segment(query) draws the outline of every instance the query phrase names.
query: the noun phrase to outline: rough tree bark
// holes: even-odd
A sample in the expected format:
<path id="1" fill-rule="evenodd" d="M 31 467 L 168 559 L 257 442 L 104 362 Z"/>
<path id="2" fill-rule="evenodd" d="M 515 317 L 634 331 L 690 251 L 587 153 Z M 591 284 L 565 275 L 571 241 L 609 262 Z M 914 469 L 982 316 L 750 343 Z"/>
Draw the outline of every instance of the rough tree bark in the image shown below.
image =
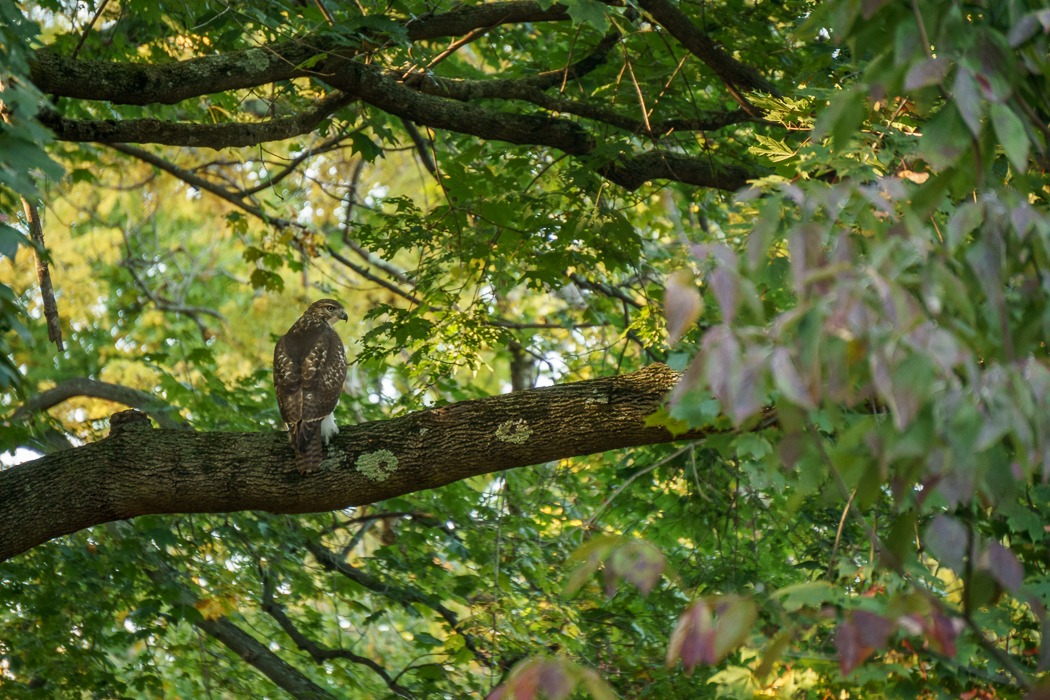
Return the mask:
<path id="1" fill-rule="evenodd" d="M 50 539 L 101 523 L 148 514 L 228 512 L 242 510 L 300 513 L 342 509 L 440 486 L 472 476 L 621 448 L 703 437 L 701 430 L 675 436 L 662 427 L 645 427 L 645 419 L 676 384 L 680 374 L 658 363 L 635 373 L 501 395 L 414 413 L 400 418 L 344 427 L 327 450 L 320 472 L 305 476 L 298 474 L 286 433 L 203 433 L 181 430 L 150 429 L 143 413 L 138 422 L 118 413 L 111 422 L 111 437 L 86 446 L 49 455 L 0 472 L 0 562 Z"/>

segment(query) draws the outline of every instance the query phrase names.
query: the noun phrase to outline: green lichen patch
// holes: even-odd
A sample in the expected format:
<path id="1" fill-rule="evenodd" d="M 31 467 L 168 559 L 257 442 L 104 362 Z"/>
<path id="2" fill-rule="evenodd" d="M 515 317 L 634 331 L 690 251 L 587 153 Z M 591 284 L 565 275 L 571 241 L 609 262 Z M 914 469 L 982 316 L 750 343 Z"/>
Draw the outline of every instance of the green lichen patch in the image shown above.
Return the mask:
<path id="1" fill-rule="evenodd" d="M 373 481 L 385 481 L 396 470 L 398 463 L 397 457 L 391 451 L 383 449 L 375 452 L 360 455 L 355 464 L 357 470 Z"/>
<path id="2" fill-rule="evenodd" d="M 520 419 L 516 420 L 508 420 L 497 427 L 496 436 L 500 441 L 507 442 L 514 444 L 522 444 L 527 441 L 534 431 L 529 427 L 525 419 Z"/>

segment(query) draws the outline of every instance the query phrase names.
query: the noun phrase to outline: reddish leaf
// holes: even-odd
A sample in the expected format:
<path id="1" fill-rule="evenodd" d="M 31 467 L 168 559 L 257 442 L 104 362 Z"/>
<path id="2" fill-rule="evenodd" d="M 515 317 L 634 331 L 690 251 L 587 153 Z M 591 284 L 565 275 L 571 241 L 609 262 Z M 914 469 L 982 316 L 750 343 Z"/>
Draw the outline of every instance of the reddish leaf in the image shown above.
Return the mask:
<path id="1" fill-rule="evenodd" d="M 953 659 L 956 653 L 955 641 L 958 631 L 952 619 L 934 613 L 932 617 L 932 625 L 927 628 L 927 638 L 937 652 Z"/>
<path id="2" fill-rule="evenodd" d="M 691 274 L 686 271 L 681 271 L 669 277 L 666 282 L 664 302 L 670 345 L 674 345 L 692 326 L 699 317 L 703 310 L 703 303 Z"/>
<path id="3" fill-rule="evenodd" d="M 715 631 L 709 607 L 702 601 L 697 601 L 685 609 L 669 641 L 666 663 L 668 668 L 672 668 L 680 657 L 688 676 L 700 662 L 710 662 L 713 657 L 713 647 Z"/>
<path id="4" fill-rule="evenodd" d="M 771 368 L 775 384 L 780 393 L 789 401 L 805 408 L 814 409 L 816 405 L 810 396 L 786 348 L 780 347 L 775 350 L 771 362 Z"/>
<path id="5" fill-rule="evenodd" d="M 904 90 L 912 90 L 939 83 L 945 76 L 949 67 L 949 61 L 945 56 L 936 58 L 926 59 L 916 64 L 909 70 L 905 79 Z"/>
<path id="6" fill-rule="evenodd" d="M 563 661 L 549 660 L 538 664 L 536 675 L 536 685 L 538 689 L 543 691 L 550 700 L 562 700 L 571 694 L 576 684 L 576 679 L 568 673 L 572 670 Z"/>
<path id="7" fill-rule="evenodd" d="M 972 73 L 960 67 L 955 80 L 952 97 L 963 119 L 974 136 L 980 136 L 982 126 L 981 121 L 985 111 L 978 87 Z"/>
<path id="8" fill-rule="evenodd" d="M 737 275 L 724 267 L 720 267 L 711 274 L 711 286 L 720 307 L 724 323 L 731 324 L 735 319 L 737 312 L 739 297 L 739 280 Z"/>
<path id="9" fill-rule="evenodd" d="M 606 568 L 613 569 L 618 577 L 622 577 L 639 588 L 643 595 L 647 595 L 653 589 L 660 578 L 665 566 L 665 560 L 663 554 L 654 546 L 646 542 L 634 541 L 616 550 Z"/>
<path id="10" fill-rule="evenodd" d="M 870 647 L 876 649 L 885 647 L 889 636 L 895 628 L 895 623 L 879 615 L 864 611 L 854 611 L 853 616 L 853 621 L 863 647 Z"/>
<path id="11" fill-rule="evenodd" d="M 957 572 L 962 572 L 967 540 L 967 533 L 961 524 L 953 518 L 943 515 L 938 515 L 926 530 L 925 543 L 939 562 L 951 568 Z"/>
<path id="12" fill-rule="evenodd" d="M 862 0 L 862 11 L 864 19 L 867 20 L 871 19 L 878 10 L 890 0 Z"/>
<path id="13" fill-rule="evenodd" d="M 1016 592 L 1023 582 L 1024 572 L 1023 566 L 1012 552 L 997 542 L 993 542 L 987 550 L 988 562 L 991 574 L 1000 584 L 1012 592 Z"/>
<path id="14" fill-rule="evenodd" d="M 723 609 L 720 606 L 713 646 L 713 660 L 709 663 L 716 663 L 738 647 L 746 640 L 757 618 L 757 610 L 752 600 L 742 599 L 736 599 Z"/>
<path id="15" fill-rule="evenodd" d="M 1027 694 L 1024 698 L 1024 700 L 1050 700 L 1050 682 L 1036 687 Z"/>
<path id="16" fill-rule="evenodd" d="M 856 627 L 848 622 L 844 622 L 836 628 L 835 643 L 839 659 L 842 676 L 848 676 L 866 657 L 872 653 L 873 649 L 865 646 Z"/>

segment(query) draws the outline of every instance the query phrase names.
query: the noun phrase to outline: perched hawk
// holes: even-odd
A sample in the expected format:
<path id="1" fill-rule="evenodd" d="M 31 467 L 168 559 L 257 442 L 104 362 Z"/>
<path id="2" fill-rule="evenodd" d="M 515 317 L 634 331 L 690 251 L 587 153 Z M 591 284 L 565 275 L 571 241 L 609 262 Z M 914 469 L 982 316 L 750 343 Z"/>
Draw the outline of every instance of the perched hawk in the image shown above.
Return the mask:
<path id="1" fill-rule="evenodd" d="M 326 446 L 330 437 L 338 432 L 333 413 L 347 375 L 347 368 L 343 342 L 333 327 L 336 321 L 349 319 L 340 302 L 328 298 L 314 302 L 277 343 L 274 354 L 273 377 L 277 400 L 282 419 L 288 426 L 296 457 L 296 465 L 301 473 L 318 470 L 322 457 L 322 439 Z"/>

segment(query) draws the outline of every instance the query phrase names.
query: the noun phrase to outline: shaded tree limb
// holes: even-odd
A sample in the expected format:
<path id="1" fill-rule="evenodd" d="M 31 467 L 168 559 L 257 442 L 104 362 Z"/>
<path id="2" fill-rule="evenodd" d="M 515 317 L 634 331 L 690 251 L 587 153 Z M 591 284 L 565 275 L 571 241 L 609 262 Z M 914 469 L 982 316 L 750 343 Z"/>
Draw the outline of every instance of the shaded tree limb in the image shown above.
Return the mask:
<path id="1" fill-rule="evenodd" d="M 61 353 L 64 349 L 60 320 L 54 295 L 41 223 L 37 207 L 22 196 L 22 201 L 28 224 L 31 239 L 35 247 L 35 266 L 43 304 L 43 310 L 47 325 L 49 341 L 54 343 Z"/>
<path id="2" fill-rule="evenodd" d="M 52 130 L 57 140 L 75 142 L 94 142 L 107 144 L 142 143 L 217 149 L 254 146 L 261 143 L 284 140 L 309 133 L 333 113 L 354 102 L 356 98 L 336 90 L 330 93 L 310 107 L 295 115 L 261 122 L 232 122 L 216 124 L 198 124 L 182 122 L 169 122 L 151 118 L 116 120 L 88 120 L 67 118 L 52 110 L 43 110 L 37 117 L 42 124 Z"/>
<path id="3" fill-rule="evenodd" d="M 345 50 L 333 38 L 308 37 L 280 42 L 260 47 L 209 55 L 184 61 L 158 65 L 69 59 L 44 49 L 36 51 L 30 65 L 30 78 L 44 93 L 58 97 L 105 101 L 117 104 L 173 104 L 193 97 L 246 88 L 317 74 L 297 67 L 310 59 L 332 50 Z M 568 20 L 567 7 L 557 4 L 545 9 L 536 0 L 512 0 L 460 7 L 450 12 L 405 21 L 408 41 L 415 41 L 467 34 L 472 30 L 493 25 Z"/>
<path id="4" fill-rule="evenodd" d="M 204 618 L 193 623 L 197 627 L 224 645 L 239 656 L 242 660 L 254 667 L 278 686 L 298 700 L 336 700 L 335 696 L 306 677 L 303 673 L 271 651 L 262 643 L 225 617 L 214 619 Z"/>
<path id="5" fill-rule="evenodd" d="M 622 448 L 702 438 L 711 431 L 699 430 L 675 436 L 662 427 L 646 427 L 645 420 L 678 382 L 680 374 L 658 363 L 634 373 L 461 402 L 396 418 L 344 427 L 331 443 L 320 471 L 303 477 L 294 466 L 293 452 L 283 432 L 233 433 L 151 429 L 145 416 L 132 411 L 112 415 L 110 437 L 94 443 L 47 456 L 0 471 L 0 562 L 55 537 L 106 522 L 149 514 L 174 513 L 210 513 L 251 510 L 285 513 L 319 512 L 361 505 L 443 485 L 472 476 Z"/>
<path id="6" fill-rule="evenodd" d="M 760 75 L 757 70 L 740 62 L 731 56 L 725 49 L 721 48 L 683 12 L 666 0 L 639 0 L 638 5 L 692 53 L 707 65 L 726 83 L 747 90 L 758 90 L 779 97 L 783 94 L 771 83 Z"/>
<path id="7" fill-rule="evenodd" d="M 414 697 L 406 689 L 395 682 L 383 667 L 371 659 L 356 654 L 346 649 L 327 649 L 307 637 L 298 629 L 279 603 L 275 602 L 269 576 L 264 573 L 263 582 L 262 610 L 270 615 L 293 641 L 300 650 L 306 652 L 318 665 L 332 659 L 344 659 L 356 664 L 366 666 L 376 673 L 394 693 L 404 698 Z"/>
<path id="8" fill-rule="evenodd" d="M 336 700 L 335 696 L 311 680 L 298 669 L 288 663 L 225 616 L 211 617 L 201 617 L 192 621 L 193 625 L 221 643 L 279 687 L 298 700 Z M 156 585 L 175 585 L 179 588 L 178 601 L 183 605 L 193 607 L 198 601 L 198 597 L 184 585 L 173 582 L 179 573 L 166 564 L 161 564 L 157 569 L 144 568 L 146 574 Z"/>
<path id="9" fill-rule="evenodd" d="M 143 411 L 155 420 L 162 429 L 182 429 L 187 427 L 186 422 L 179 417 L 176 409 L 150 393 L 120 385 L 87 378 L 78 377 L 62 381 L 52 388 L 35 395 L 12 413 L 9 420 L 14 421 L 23 421 L 29 419 L 33 414 L 44 411 L 72 398 L 85 397 L 110 401 Z"/>

